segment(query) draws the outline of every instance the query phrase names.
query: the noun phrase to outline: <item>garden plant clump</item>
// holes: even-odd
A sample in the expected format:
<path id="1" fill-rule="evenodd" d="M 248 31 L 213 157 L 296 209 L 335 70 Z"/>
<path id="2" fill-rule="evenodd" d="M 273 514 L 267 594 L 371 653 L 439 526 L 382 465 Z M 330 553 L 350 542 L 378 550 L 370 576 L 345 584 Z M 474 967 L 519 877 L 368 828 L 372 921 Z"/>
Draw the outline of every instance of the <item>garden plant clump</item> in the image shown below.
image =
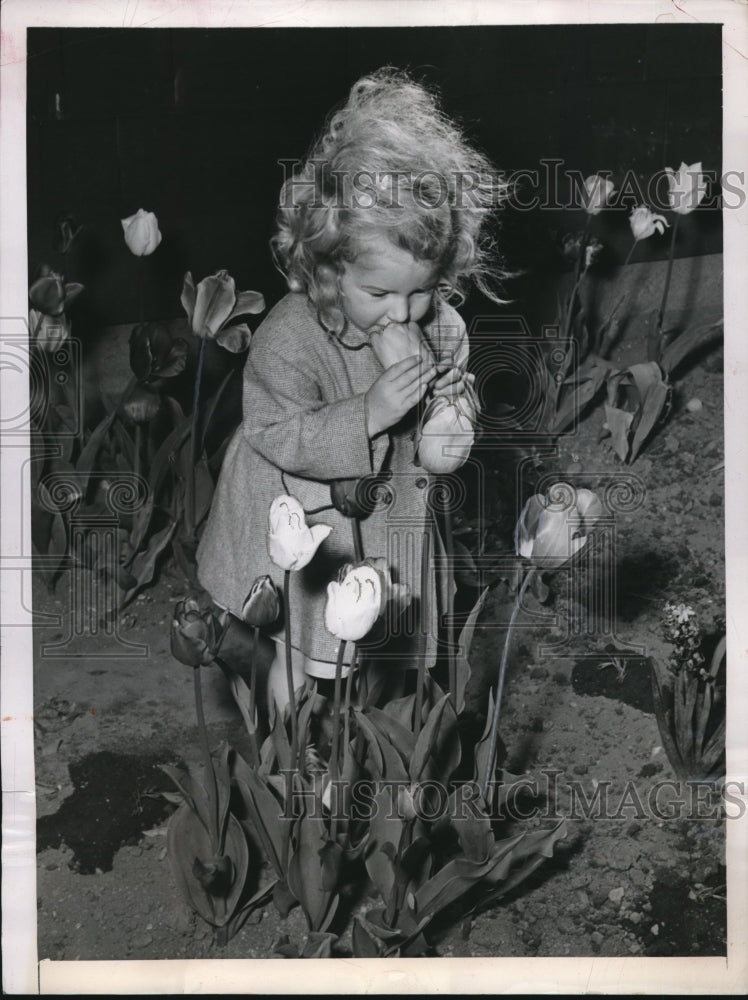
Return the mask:
<path id="1" fill-rule="evenodd" d="M 461 465 L 477 453 L 489 479 L 506 461 L 481 447 L 485 402 L 471 382 L 460 398 L 434 400 L 420 416 L 418 460 L 432 479 L 431 523 L 419 541 L 424 560 L 459 588 L 446 587 L 440 662 L 430 672 L 421 656 L 408 693 L 391 700 L 371 669 L 367 638 L 406 619 L 411 595 L 392 580 L 384 552 L 364 552 L 359 523 L 372 499 L 388 489 L 387 475 L 330 485 L 330 504 L 348 517 L 356 558 L 327 583 L 324 626 L 340 645 L 336 675 L 327 699 L 312 681 L 296 687 L 286 647 L 288 705 L 264 708 L 259 677 L 264 633 L 291 619 L 290 577 L 310 564 L 330 528 L 289 493 L 278 496 L 268 511 L 267 547 L 278 573 L 255 580 L 238 620 L 214 605 L 196 582 L 195 553 L 229 435 L 220 417 L 234 369 L 206 391 L 203 385 L 208 352 L 230 352 L 241 362 L 252 341 L 246 318 L 265 310 L 261 293 L 239 290 L 226 270 L 183 282 L 184 337 L 142 315 L 129 337 L 130 384 L 71 427 L 76 388 L 69 379 L 34 419 L 33 541 L 47 590 L 39 604 L 61 600 L 70 572 L 89 582 L 97 603 L 90 619 L 131 638 L 146 630 L 153 676 L 104 708 L 86 705 L 80 678 L 69 686 L 75 697 L 46 699 L 37 716 L 41 821 L 52 824 L 57 805 L 75 792 L 56 754 L 85 746 L 95 725 L 115 743 L 114 718 L 152 701 L 131 725 L 143 745 L 159 748 L 133 810 L 158 800 L 163 814 L 116 854 L 121 869 L 93 868 L 89 901 L 99 925 L 58 918 L 56 878 L 75 896 L 70 832 L 40 840 L 40 933 L 50 957 L 100 957 L 108 949 L 108 899 L 142 919 L 123 934 L 129 957 L 403 956 L 444 954 L 673 954 L 689 934 L 704 954 L 723 943 L 657 912 L 659 885 L 684 894 L 672 907 L 718 923 L 722 873 L 720 810 L 696 823 L 676 810 L 656 820 L 625 793 L 634 779 L 638 798 L 656 801 L 657 781 L 673 772 L 683 784 L 708 783 L 719 789 L 724 770 L 725 642 L 721 623 L 707 636 L 697 622 L 720 616 L 719 534 L 699 550 L 687 525 L 716 507 L 713 474 L 719 471 L 720 414 L 677 405 L 685 391 L 719 396 L 718 372 L 710 366 L 721 324 L 670 331 L 663 326 L 679 216 L 695 210 L 704 194 L 698 164 L 671 172 L 672 217 L 639 205 L 631 214 L 632 257 L 640 241 L 671 234 L 669 263 L 661 300 L 637 330 L 638 361 L 618 364 L 620 308 L 591 331 L 580 292 L 593 283 L 599 253 L 591 221 L 606 208 L 614 187 L 597 176 L 588 179 L 587 227 L 566 244 L 574 269 L 572 290 L 557 315 L 565 350 L 560 372 L 538 368 L 546 399 L 544 425 L 557 451 L 552 459 L 522 458 L 531 475 L 510 501 L 498 489 L 485 510 L 459 509 L 444 497 L 463 495 Z M 82 286 L 45 267 L 30 286 L 30 336 L 41 365 L 63 367 Z M 574 623 L 589 612 L 580 596 L 600 588 L 601 552 L 612 531 L 619 543 L 617 634 L 605 633 L 609 648 Z M 141 211 L 122 222 L 126 246 L 144 271 L 162 241 L 155 215 Z M 637 508 L 614 503 L 616 476 L 628 466 L 648 481 Z M 225 651 L 237 626 L 251 634 L 241 672 Z M 645 621 L 656 642 L 650 661 L 631 639 Z M 105 513 L 111 518 L 106 544 L 83 526 Z M 138 914 L 132 881 L 153 887 L 148 907 Z M 62 221 L 60 248 L 76 240 L 77 222 Z M 610 816 L 596 823 L 610 773 Z M 680 472 L 691 476 L 689 496 L 675 493 Z M 550 914 L 562 914 L 544 940 L 538 929 Z M 673 518 L 672 535 L 656 531 L 665 511 Z M 48 446 L 65 430 L 62 452 Z"/>

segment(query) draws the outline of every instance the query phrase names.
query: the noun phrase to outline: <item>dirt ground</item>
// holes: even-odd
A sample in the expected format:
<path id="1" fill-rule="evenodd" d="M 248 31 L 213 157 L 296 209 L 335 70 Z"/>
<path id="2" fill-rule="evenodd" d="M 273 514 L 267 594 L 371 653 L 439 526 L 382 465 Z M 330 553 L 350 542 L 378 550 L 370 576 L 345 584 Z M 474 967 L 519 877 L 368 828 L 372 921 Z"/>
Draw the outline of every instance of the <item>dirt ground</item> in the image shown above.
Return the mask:
<path id="1" fill-rule="evenodd" d="M 658 783 L 675 777 L 662 746 L 653 710 L 647 657 L 668 655 L 661 631 L 662 607 L 667 600 L 692 604 L 706 629 L 724 610 L 724 503 L 722 350 L 715 347 L 676 375 L 672 413 L 629 470 L 644 483 L 640 506 L 616 514 L 616 635 L 577 636 L 563 645 L 563 624 L 520 629 L 511 660 L 502 727 L 509 771 L 537 780 L 527 804 L 568 814 L 570 834 L 552 859 L 502 902 L 473 919 L 472 926 L 446 925 L 435 935 L 435 954 L 446 956 L 722 955 L 726 954 L 724 828 L 718 809 L 658 815 L 647 804 Z M 183 582 L 173 564 L 164 564 L 154 585 L 129 607 L 115 634 L 71 635 L 69 586 L 64 576 L 52 595 L 36 580 L 33 604 L 38 617 L 53 616 L 36 629 L 35 717 L 38 824 L 38 947 L 40 959 L 270 958 L 283 934 L 300 943 L 307 932 L 298 907 L 282 922 L 272 905 L 254 914 L 228 946 L 220 949 L 178 896 L 166 855 L 166 824 L 173 807 L 159 792 L 172 789 L 158 764 L 199 760 L 191 671 L 171 659 L 168 632 L 173 606 L 183 595 Z M 623 467 L 600 437 L 601 407 L 559 442 L 558 456 L 544 458 L 544 471 L 595 484 Z M 226 739 L 241 747 L 243 727 L 221 674 L 203 672 L 211 745 Z M 507 458 L 482 458 L 495 484 L 488 551 L 507 552 L 513 527 L 512 490 L 504 490 Z M 480 712 L 482 694 L 496 675 L 503 632 L 479 626 L 473 647 L 474 705 Z M 351 914 L 372 905 L 365 886 L 350 887 L 333 955 L 350 955 Z M 481 622 L 506 622 L 512 599 L 501 584 L 492 591 Z M 595 789 L 607 790 L 610 816 L 584 815 L 579 797 L 592 798 Z M 642 343 L 623 341 L 615 360 L 642 360 Z M 555 638 L 561 652 L 540 655 L 539 647 Z M 629 650 L 616 667 L 606 646 Z M 563 594 L 554 587 L 550 611 L 563 607 Z M 554 793 L 548 789 L 548 770 L 558 771 Z M 257 880 L 269 880 L 269 872 L 258 864 Z M 632 783 L 644 809 L 630 799 Z"/>

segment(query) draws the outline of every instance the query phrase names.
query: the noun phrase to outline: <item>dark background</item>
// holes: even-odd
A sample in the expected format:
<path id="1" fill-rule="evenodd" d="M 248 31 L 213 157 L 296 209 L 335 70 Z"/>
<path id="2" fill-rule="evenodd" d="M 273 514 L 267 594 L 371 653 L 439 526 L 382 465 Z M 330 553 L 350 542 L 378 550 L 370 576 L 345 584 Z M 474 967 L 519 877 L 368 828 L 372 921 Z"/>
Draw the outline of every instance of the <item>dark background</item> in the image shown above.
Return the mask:
<path id="1" fill-rule="evenodd" d="M 643 184 L 662 167 L 702 161 L 704 169 L 721 173 L 721 25 L 632 25 L 319 29 L 30 29 L 28 33 L 28 202 L 30 279 L 44 261 L 87 286 L 78 303 L 78 333 L 140 318 L 138 263 L 124 245 L 120 220 L 142 207 L 157 214 L 164 241 L 145 265 L 145 315 L 148 319 L 179 317 L 183 273 L 190 268 L 196 279 L 226 267 L 240 287 L 261 290 L 271 306 L 284 292 L 284 282 L 274 269 L 268 249 L 282 172 L 277 160 L 302 157 L 326 116 L 360 75 L 390 62 L 440 87 L 445 107 L 503 171 L 536 170 L 542 157 L 563 159 L 563 170 L 610 171 L 618 185 L 631 168 Z M 510 267 L 526 269 L 526 277 L 507 290 L 518 300 L 528 292 L 528 276 L 547 275 L 561 267 L 553 238 L 585 224 L 582 210 L 507 212 L 502 243 Z M 720 209 L 703 207 L 680 221 L 677 256 L 721 251 Z M 593 220 L 593 231 L 607 244 L 609 264 L 622 261 L 631 245 L 627 208 L 604 213 Z M 52 249 L 53 223 L 61 211 L 71 212 L 86 227 L 65 259 Z M 668 236 L 651 238 L 637 248 L 637 261 L 667 256 Z M 473 296 L 467 311 L 481 308 Z"/>

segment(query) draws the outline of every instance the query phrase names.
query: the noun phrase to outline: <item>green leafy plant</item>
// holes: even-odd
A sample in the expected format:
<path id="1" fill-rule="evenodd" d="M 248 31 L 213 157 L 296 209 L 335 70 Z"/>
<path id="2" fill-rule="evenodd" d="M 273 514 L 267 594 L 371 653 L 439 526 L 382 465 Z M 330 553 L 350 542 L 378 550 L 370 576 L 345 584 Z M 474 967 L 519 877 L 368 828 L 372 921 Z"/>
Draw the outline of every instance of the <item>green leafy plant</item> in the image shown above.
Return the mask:
<path id="1" fill-rule="evenodd" d="M 685 605 L 667 604 L 663 624 L 666 637 L 674 646 L 667 666 L 654 657 L 651 662 L 651 676 L 655 710 L 661 737 L 670 762 L 680 780 L 692 782 L 717 782 L 724 776 L 726 719 L 725 703 L 726 637 L 722 635 L 707 662 L 703 652 L 705 639 L 699 626 L 693 609 Z"/>

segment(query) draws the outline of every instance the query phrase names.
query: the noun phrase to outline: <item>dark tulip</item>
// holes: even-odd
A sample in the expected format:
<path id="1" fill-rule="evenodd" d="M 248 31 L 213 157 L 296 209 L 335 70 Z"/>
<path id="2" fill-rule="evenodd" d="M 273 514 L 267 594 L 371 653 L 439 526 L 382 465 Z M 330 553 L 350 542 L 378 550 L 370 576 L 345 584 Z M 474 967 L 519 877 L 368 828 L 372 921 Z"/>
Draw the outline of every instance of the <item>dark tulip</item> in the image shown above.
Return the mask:
<path id="1" fill-rule="evenodd" d="M 210 611 L 201 612 L 199 606 L 195 600 L 191 598 L 177 603 L 171 625 L 171 651 L 173 656 L 185 665 L 195 668 L 209 664 L 213 661 L 220 637 L 220 624 Z"/>
<path id="2" fill-rule="evenodd" d="M 55 316 L 61 315 L 65 306 L 65 285 L 63 277 L 55 272 L 50 271 L 37 279 L 29 288 L 29 299 L 33 308 L 46 315 Z"/>
<path id="3" fill-rule="evenodd" d="M 73 302 L 84 289 L 82 284 L 74 282 L 66 282 L 63 276 L 50 269 L 47 265 L 42 265 L 40 277 L 33 282 L 29 289 L 29 300 L 33 309 L 50 316 L 60 316 Z"/>
<path id="4" fill-rule="evenodd" d="M 243 621 L 250 626 L 259 628 L 268 627 L 277 621 L 280 615 L 281 607 L 280 596 L 270 576 L 266 575 L 256 578 L 243 605 L 241 615 Z"/>
<path id="5" fill-rule="evenodd" d="M 385 485 L 391 478 L 391 471 L 380 473 L 374 473 L 366 475 L 358 479 L 343 479 L 335 480 L 330 487 L 331 500 L 335 508 L 346 517 L 352 517 L 362 518 L 370 515 L 387 489 Z"/>
<path id="6" fill-rule="evenodd" d="M 181 338 L 173 339 L 167 327 L 159 323 L 141 323 L 133 327 L 129 341 L 129 357 L 131 370 L 139 380 L 144 381 L 154 378 L 172 377 L 185 369 L 188 344 Z"/>
<path id="7" fill-rule="evenodd" d="M 127 400 L 122 403 L 123 411 L 130 420 L 137 424 L 147 423 L 156 417 L 160 409 L 162 401 L 159 393 L 143 384 L 139 384 L 134 387 Z"/>
<path id="8" fill-rule="evenodd" d="M 66 254 L 70 249 L 73 242 L 81 230 L 83 228 L 71 214 L 61 213 L 57 218 L 55 222 L 53 234 L 53 246 L 56 252 Z"/>

